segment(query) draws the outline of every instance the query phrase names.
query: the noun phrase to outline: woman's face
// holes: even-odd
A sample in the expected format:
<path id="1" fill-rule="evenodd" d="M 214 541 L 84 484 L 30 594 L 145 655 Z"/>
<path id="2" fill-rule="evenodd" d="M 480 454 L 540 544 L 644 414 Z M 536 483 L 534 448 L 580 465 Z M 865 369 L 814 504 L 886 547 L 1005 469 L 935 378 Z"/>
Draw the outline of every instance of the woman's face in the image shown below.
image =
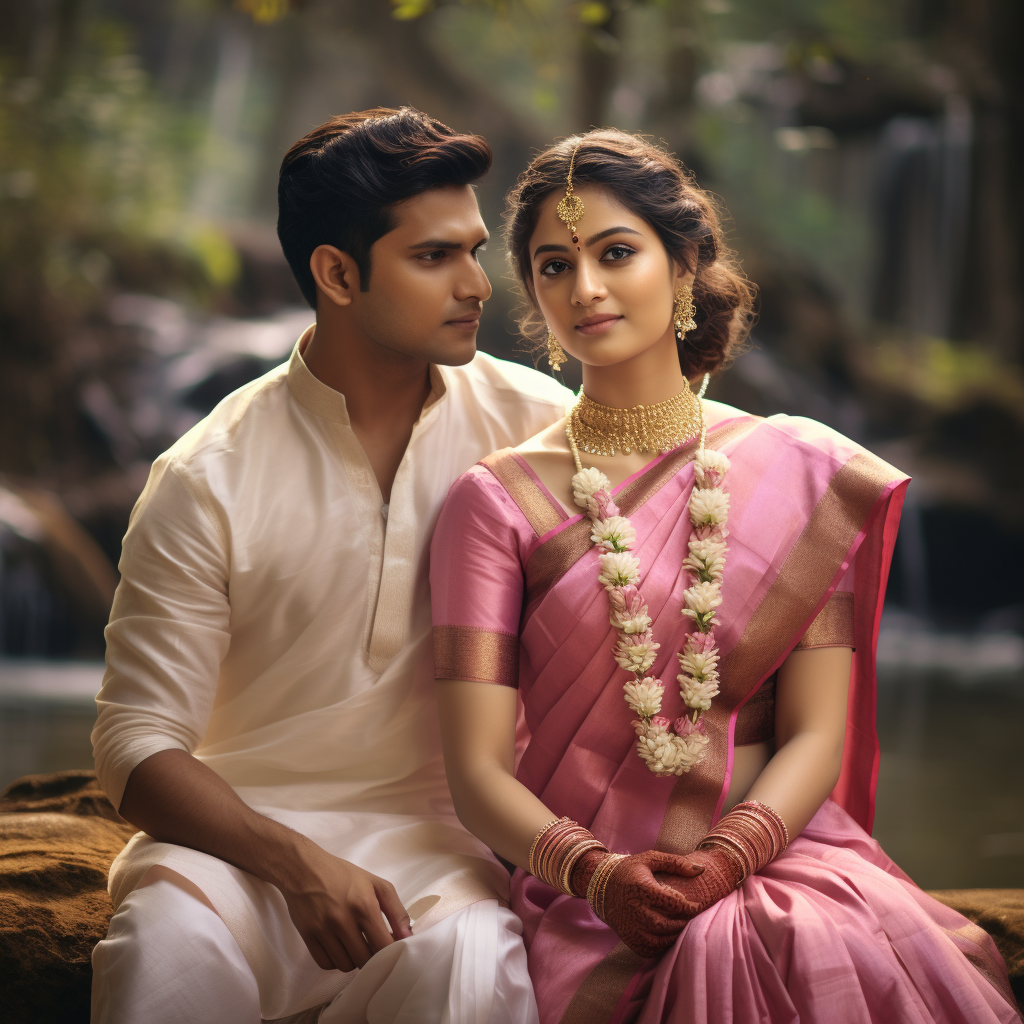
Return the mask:
<path id="1" fill-rule="evenodd" d="M 673 308 L 675 290 L 684 282 L 692 281 L 692 274 L 681 272 L 650 225 L 621 204 L 607 189 L 589 185 L 575 190 L 585 207 L 578 225 L 579 252 L 566 225 L 555 213 L 563 192 L 552 194 L 542 204 L 535 229 L 528 243 L 535 299 L 549 327 L 563 348 L 587 366 L 609 366 L 630 360 L 659 344 L 675 346 Z"/>

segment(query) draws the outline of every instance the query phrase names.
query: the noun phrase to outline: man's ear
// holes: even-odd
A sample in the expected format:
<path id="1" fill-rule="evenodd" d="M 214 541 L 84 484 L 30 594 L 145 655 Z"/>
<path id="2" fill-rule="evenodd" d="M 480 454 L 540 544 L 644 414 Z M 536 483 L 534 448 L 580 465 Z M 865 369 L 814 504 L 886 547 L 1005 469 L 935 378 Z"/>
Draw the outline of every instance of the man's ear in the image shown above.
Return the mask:
<path id="1" fill-rule="evenodd" d="M 360 276 L 358 267 L 350 255 L 331 245 L 319 245 L 310 256 L 310 269 L 318 289 L 335 305 L 346 306 L 352 302 L 353 294 L 360 289 Z"/>

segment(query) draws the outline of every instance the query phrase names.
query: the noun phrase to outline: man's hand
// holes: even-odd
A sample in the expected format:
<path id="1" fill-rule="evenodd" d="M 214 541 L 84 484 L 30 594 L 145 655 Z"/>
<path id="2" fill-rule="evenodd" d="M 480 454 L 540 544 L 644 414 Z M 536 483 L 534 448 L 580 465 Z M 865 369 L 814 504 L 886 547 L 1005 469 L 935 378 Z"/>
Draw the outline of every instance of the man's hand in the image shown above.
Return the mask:
<path id="1" fill-rule="evenodd" d="M 373 954 L 397 940 L 411 936 L 410 920 L 391 883 L 328 853 L 309 841 L 303 849 L 287 882 L 277 883 L 284 896 L 292 920 L 316 963 L 323 969 L 347 972 L 363 966 Z M 384 917 L 392 929 L 386 927 Z"/>
<path id="2" fill-rule="evenodd" d="M 224 860 L 277 887 L 283 894 L 293 921 L 318 966 L 347 972 L 364 965 L 371 955 L 396 940 L 411 936 L 410 922 L 392 884 L 324 851 L 308 838 L 250 808 L 221 776 L 181 749 L 161 750 L 140 763 L 131 773 L 119 809 L 123 817 L 159 841 L 190 847 Z M 382 913 L 392 927 L 390 933 L 385 925 Z"/>

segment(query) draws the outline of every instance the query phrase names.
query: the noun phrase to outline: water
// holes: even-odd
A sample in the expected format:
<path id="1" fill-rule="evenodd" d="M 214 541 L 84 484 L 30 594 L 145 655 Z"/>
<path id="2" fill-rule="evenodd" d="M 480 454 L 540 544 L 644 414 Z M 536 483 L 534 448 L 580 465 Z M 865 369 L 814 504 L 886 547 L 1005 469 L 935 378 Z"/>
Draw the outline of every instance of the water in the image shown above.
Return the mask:
<path id="1" fill-rule="evenodd" d="M 911 635 L 883 635 L 880 645 L 878 725 L 882 753 L 874 834 L 893 859 L 923 888 L 1024 887 L 1024 761 L 1021 731 L 1024 720 L 1024 669 L 1011 640 L 986 642 L 953 637 L 930 647 Z M 91 698 L 102 676 L 102 665 L 0 662 L 0 786 L 24 774 L 92 767 L 89 734 L 95 714 Z"/>

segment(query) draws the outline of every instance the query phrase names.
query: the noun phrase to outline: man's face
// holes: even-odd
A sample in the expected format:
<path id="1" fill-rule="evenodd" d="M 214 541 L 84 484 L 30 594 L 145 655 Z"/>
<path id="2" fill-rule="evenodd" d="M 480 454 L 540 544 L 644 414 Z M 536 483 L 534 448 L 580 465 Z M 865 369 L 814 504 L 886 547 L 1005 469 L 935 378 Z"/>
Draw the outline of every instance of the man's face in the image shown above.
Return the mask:
<path id="1" fill-rule="evenodd" d="M 397 226 L 374 243 L 370 252 L 371 266 L 368 291 L 353 290 L 352 308 L 366 337 L 382 347 L 404 355 L 444 365 L 462 365 L 474 358 L 481 305 L 493 291 L 478 261 L 478 251 L 489 238 L 471 186 L 435 188 L 396 205 Z"/>

